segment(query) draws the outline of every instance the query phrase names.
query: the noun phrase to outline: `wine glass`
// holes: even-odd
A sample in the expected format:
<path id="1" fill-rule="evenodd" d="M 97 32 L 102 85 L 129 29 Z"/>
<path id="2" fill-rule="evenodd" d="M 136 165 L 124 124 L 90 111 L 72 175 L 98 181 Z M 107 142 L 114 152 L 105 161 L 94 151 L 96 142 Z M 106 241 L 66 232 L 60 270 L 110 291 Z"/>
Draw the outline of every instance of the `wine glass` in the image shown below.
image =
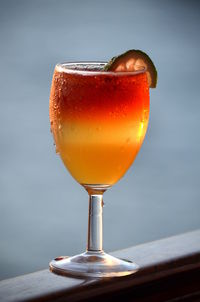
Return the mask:
<path id="1" fill-rule="evenodd" d="M 103 71 L 106 62 L 74 62 L 57 64 L 54 72 L 50 96 L 50 123 L 57 150 L 65 166 L 78 183 L 83 186 L 89 195 L 89 215 L 87 248 L 84 253 L 71 257 L 58 257 L 50 262 L 50 270 L 58 274 L 67 275 L 93 277 L 112 277 L 132 274 L 138 270 L 138 264 L 116 258 L 104 252 L 102 244 L 102 223 L 103 193 L 118 181 L 126 172 L 134 160 L 142 144 L 147 129 L 149 116 L 149 88 L 147 80 L 146 69 L 140 66 L 137 71 L 129 72 L 115 72 Z"/>

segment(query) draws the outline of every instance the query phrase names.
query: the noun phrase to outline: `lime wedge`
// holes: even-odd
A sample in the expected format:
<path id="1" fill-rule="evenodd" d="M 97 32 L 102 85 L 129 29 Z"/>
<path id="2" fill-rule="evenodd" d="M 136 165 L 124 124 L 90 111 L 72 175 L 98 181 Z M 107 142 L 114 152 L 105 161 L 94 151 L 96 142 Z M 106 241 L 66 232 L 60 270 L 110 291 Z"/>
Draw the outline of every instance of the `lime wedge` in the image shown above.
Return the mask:
<path id="1" fill-rule="evenodd" d="M 147 54 L 140 50 L 130 50 L 118 56 L 114 57 L 104 66 L 104 70 L 107 71 L 128 72 L 139 70 L 142 68 L 140 67 L 145 67 L 146 69 L 147 76 L 150 89 L 151 88 L 155 88 L 157 83 L 157 71 L 154 64 L 150 58 Z"/>

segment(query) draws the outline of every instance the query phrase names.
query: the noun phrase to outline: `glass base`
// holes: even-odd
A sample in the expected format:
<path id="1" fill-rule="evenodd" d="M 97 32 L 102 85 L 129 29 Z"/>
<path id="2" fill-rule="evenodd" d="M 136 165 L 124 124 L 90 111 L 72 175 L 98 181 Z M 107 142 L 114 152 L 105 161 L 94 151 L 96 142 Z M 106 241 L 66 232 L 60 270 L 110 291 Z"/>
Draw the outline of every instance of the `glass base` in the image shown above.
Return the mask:
<path id="1" fill-rule="evenodd" d="M 103 252 L 99 252 L 87 251 L 87 252 L 71 257 L 62 256 L 55 259 L 51 261 L 49 265 L 51 271 L 57 274 L 66 276 L 87 277 L 101 278 L 108 277 L 117 277 L 129 275 L 135 273 L 139 268 L 137 264 L 124 260 L 116 258 Z"/>

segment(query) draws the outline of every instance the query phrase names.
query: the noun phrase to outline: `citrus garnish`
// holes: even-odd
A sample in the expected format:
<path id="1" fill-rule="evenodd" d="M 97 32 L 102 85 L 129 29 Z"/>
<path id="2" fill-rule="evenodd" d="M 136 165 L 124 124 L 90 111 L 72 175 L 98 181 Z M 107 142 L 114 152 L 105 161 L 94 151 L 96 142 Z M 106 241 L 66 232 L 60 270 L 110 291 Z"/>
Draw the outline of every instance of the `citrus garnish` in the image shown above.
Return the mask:
<path id="1" fill-rule="evenodd" d="M 136 71 L 141 69 L 141 67 L 145 67 L 149 85 L 150 88 L 155 88 L 157 83 L 157 71 L 154 64 L 150 58 L 147 54 L 140 50 L 134 50 L 132 49 L 118 56 L 113 57 L 104 67 L 105 72 L 106 71 L 127 72 Z"/>

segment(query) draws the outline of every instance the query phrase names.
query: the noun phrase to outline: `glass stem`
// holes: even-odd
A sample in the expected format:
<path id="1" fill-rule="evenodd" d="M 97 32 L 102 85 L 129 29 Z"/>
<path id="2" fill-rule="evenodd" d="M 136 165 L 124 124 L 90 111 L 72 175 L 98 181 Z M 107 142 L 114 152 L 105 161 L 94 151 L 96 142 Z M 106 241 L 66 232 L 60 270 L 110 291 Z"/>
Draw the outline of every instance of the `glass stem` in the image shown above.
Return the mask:
<path id="1" fill-rule="evenodd" d="M 103 202 L 103 194 L 90 194 L 89 192 L 89 203 L 88 232 L 88 236 L 87 251 L 100 252 L 102 251 L 103 236 L 102 231 L 103 227 L 102 222 Z"/>

